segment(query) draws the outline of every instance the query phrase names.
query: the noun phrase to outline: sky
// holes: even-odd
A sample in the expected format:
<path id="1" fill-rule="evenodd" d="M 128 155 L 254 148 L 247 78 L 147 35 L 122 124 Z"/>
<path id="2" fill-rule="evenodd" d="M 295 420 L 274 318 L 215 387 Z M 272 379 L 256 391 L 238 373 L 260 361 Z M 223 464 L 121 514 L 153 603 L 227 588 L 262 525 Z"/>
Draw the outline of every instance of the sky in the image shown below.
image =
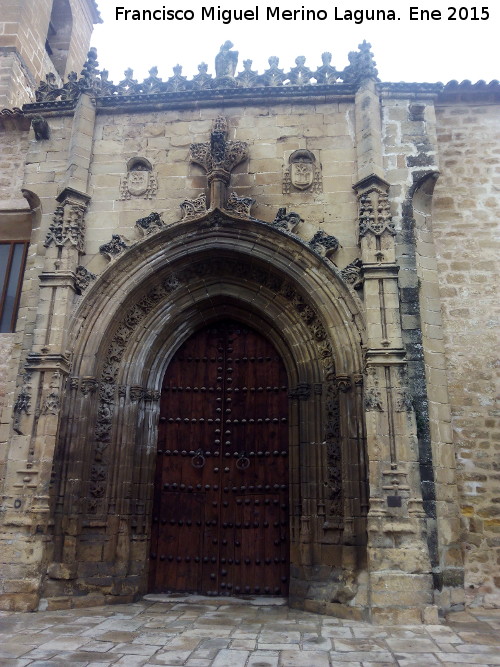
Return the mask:
<path id="1" fill-rule="evenodd" d="M 197 73 L 200 62 L 208 63 L 208 72 L 214 74 L 214 60 L 222 43 L 230 39 L 239 53 L 238 72 L 243 70 L 243 60 L 253 60 L 252 69 L 261 73 L 269 67 L 267 58 L 277 55 L 285 72 L 294 66 L 296 56 L 305 56 L 307 66 L 314 70 L 321 65 L 321 54 L 326 51 L 332 53 L 332 63 L 339 71 L 348 64 L 347 56 L 365 39 L 370 42 L 381 81 L 432 82 L 468 79 L 472 81 L 500 79 L 500 1 L 484 0 L 479 3 L 463 0 L 443 0 L 425 1 L 411 0 L 340 2 L 335 5 L 326 0 L 287 0 L 250 0 L 246 2 L 223 0 L 217 5 L 201 0 L 178 0 L 171 3 L 167 0 L 97 0 L 103 24 L 96 26 L 91 44 L 97 48 L 100 67 L 109 70 L 111 80 L 118 84 L 126 68 L 133 68 L 135 79 L 143 80 L 151 67 L 158 66 L 158 76 L 165 80 L 173 75 L 172 68 L 179 63 L 188 79 Z M 172 20 L 132 20 L 132 14 L 125 15 L 125 10 L 153 10 L 178 12 Z M 385 12 L 386 20 L 380 15 L 374 21 L 366 18 L 377 10 Z M 316 11 L 316 19 L 306 19 L 301 10 Z M 298 10 L 294 20 L 286 20 L 286 11 Z M 234 20 L 241 9 L 248 12 L 243 20 Z M 430 19 L 426 18 L 420 12 L 434 12 Z"/>

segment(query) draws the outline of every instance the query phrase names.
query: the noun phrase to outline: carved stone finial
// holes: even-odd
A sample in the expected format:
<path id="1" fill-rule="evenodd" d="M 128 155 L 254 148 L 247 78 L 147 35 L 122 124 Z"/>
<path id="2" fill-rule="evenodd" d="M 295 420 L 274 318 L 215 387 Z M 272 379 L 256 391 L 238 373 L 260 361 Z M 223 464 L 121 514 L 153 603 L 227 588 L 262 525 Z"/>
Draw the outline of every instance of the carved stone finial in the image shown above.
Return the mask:
<path id="1" fill-rule="evenodd" d="M 198 66 L 198 74 L 193 77 L 191 84 L 194 89 L 209 89 L 213 87 L 213 82 L 212 75 L 208 74 L 208 65 L 203 62 Z"/>
<path id="2" fill-rule="evenodd" d="M 236 78 L 239 86 L 247 88 L 255 86 L 259 84 L 259 77 L 258 72 L 251 69 L 252 64 L 253 60 L 243 60 L 244 71 L 239 74 Z"/>
<path id="3" fill-rule="evenodd" d="M 328 52 L 324 52 L 321 56 L 323 65 L 317 69 L 314 75 L 315 79 L 318 84 L 334 84 L 338 79 L 340 75 L 338 71 L 331 64 L 332 54 Z"/>
<path id="4" fill-rule="evenodd" d="M 298 56 L 295 61 L 296 67 L 291 69 L 287 76 L 291 85 L 304 85 L 308 83 L 313 78 L 313 74 L 309 68 L 305 66 L 305 60 L 306 60 L 304 56 Z"/>
<path id="5" fill-rule="evenodd" d="M 261 77 L 261 82 L 266 86 L 274 87 L 275 86 L 281 86 L 286 79 L 288 75 L 285 75 L 283 70 L 278 67 L 279 62 L 279 58 L 275 56 L 271 56 L 268 60 L 270 67 Z"/>
<path id="6" fill-rule="evenodd" d="M 136 79 L 133 78 L 133 70 L 129 67 L 124 73 L 124 79 L 118 83 L 117 89 L 120 94 L 124 95 L 128 95 L 132 94 L 136 92 L 138 87 L 138 83 Z"/>
<path id="7" fill-rule="evenodd" d="M 174 92 L 180 91 L 188 89 L 189 85 L 185 76 L 182 76 L 182 66 L 177 65 L 173 67 L 174 76 L 169 78 L 165 85 L 165 90 L 169 91 Z"/>
<path id="8" fill-rule="evenodd" d="M 158 68 L 155 66 L 149 70 L 149 76 L 143 81 L 142 86 L 142 92 L 148 94 L 152 94 L 161 92 L 165 88 L 161 78 L 158 77 Z"/>
<path id="9" fill-rule="evenodd" d="M 48 73 L 46 76 L 46 82 L 40 81 L 39 85 L 35 93 L 35 98 L 37 102 L 41 102 L 55 100 L 58 96 L 60 92 L 59 88 L 56 84 L 56 76 L 52 73 Z"/>
<path id="10" fill-rule="evenodd" d="M 350 63 L 345 69 L 342 76 L 345 83 L 354 83 L 359 85 L 363 80 L 370 79 L 378 80 L 378 73 L 371 49 L 371 45 L 364 40 L 358 47 L 358 51 L 349 53 L 348 58 Z"/>
<path id="11" fill-rule="evenodd" d="M 98 75 L 98 70 L 97 51 L 93 46 L 89 51 L 81 73 L 82 78 L 80 79 L 79 84 L 81 90 L 94 90 L 94 85 Z"/>

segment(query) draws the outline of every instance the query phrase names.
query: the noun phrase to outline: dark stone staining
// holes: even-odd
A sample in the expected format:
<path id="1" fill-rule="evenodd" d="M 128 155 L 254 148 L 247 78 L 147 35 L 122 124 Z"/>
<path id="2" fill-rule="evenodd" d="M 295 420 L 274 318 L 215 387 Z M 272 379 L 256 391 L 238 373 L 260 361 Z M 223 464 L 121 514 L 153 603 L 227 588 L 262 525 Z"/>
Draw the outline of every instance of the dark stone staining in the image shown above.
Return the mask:
<path id="1" fill-rule="evenodd" d="M 432 568 L 439 568 L 439 559 L 436 516 L 436 496 L 431 444 L 428 407 L 420 314 L 419 287 L 416 266 L 416 251 L 412 202 L 409 197 L 403 204 L 402 228 L 397 237 L 397 260 L 405 274 L 404 286 L 400 286 L 400 296 L 403 339 L 407 353 L 408 377 L 412 395 L 412 402 L 416 417 L 417 435 L 419 451 L 421 486 L 424 510 L 427 516 L 427 540 Z"/>
<path id="2" fill-rule="evenodd" d="M 414 156 L 407 156 L 407 166 L 409 167 L 434 166 L 434 156 L 423 153 L 419 153 L 418 155 Z"/>

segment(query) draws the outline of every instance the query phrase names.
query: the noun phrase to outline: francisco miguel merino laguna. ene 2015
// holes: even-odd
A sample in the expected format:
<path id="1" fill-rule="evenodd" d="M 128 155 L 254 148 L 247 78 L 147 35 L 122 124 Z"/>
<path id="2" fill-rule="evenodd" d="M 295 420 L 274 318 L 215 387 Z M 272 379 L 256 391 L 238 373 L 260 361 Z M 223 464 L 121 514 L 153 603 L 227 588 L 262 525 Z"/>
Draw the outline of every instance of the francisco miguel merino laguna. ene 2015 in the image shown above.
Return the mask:
<path id="1" fill-rule="evenodd" d="M 284 9 L 278 6 L 268 6 L 264 8 L 257 7 L 244 9 L 226 9 L 219 6 L 200 7 L 198 15 L 193 9 L 179 9 L 167 8 L 164 4 L 162 7 L 154 10 L 146 9 L 127 9 L 117 6 L 115 10 L 115 20 L 150 21 L 191 21 L 196 19 L 216 21 L 228 24 L 234 21 L 257 21 L 262 18 L 269 21 L 297 21 L 324 21 L 330 18 L 336 21 L 352 21 L 357 24 L 363 23 L 364 21 L 383 20 L 393 21 L 398 19 L 395 10 L 361 9 L 341 9 L 335 6 L 331 10 L 319 9 L 307 9 L 303 6 L 299 9 Z"/>

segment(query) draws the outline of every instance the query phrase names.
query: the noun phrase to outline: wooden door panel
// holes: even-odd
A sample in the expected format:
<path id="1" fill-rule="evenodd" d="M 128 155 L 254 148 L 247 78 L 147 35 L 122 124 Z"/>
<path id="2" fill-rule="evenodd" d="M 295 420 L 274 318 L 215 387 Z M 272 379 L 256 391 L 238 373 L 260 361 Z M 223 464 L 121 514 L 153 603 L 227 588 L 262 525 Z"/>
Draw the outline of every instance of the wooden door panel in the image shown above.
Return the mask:
<path id="1" fill-rule="evenodd" d="M 286 594 L 288 585 L 288 402 L 287 378 L 284 365 L 273 346 L 263 336 L 235 322 L 225 321 L 198 331 L 179 349 L 167 370 L 163 384 L 158 444 L 158 461 L 155 483 L 150 579 L 150 589 L 157 591 L 182 590 L 213 594 L 238 594 L 243 593 Z"/>

